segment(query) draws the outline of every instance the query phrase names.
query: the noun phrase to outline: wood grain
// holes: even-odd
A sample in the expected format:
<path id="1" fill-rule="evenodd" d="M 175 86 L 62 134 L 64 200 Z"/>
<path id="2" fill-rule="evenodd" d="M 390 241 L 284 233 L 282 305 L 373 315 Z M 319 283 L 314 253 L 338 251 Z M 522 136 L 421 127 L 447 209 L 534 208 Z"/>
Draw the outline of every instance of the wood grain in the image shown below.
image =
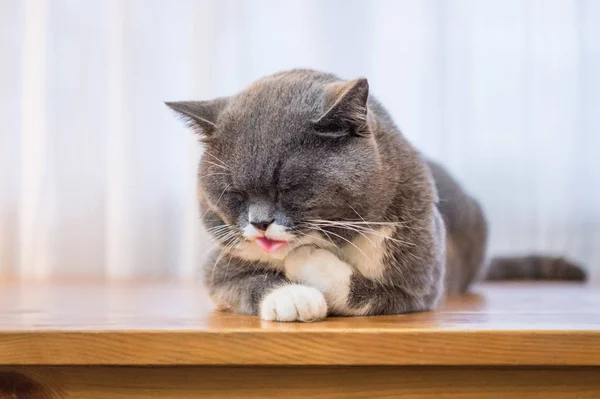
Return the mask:
<path id="1" fill-rule="evenodd" d="M 512 368 L 368 367 L 336 368 L 332 367 L 288 368 L 256 367 L 252 368 L 224 367 L 22 367 L 10 370 L 13 375 L 18 374 L 21 380 L 27 379 L 35 384 L 36 389 L 24 384 L 24 391 L 16 391 L 14 396 L 5 396 L 52 399 L 59 398 L 119 399 L 158 398 L 181 399 L 205 397 L 216 398 L 307 398 L 311 397 L 338 398 L 458 398 L 542 398 L 546 399 L 565 398 L 598 398 L 600 391 L 600 369 L 594 368 L 534 369 Z M 0 398 L 2 398 L 2 385 L 0 385 Z"/>
<path id="2" fill-rule="evenodd" d="M 9 365 L 398 365 L 423 365 L 438 366 L 467 365 L 600 366 L 600 291 L 594 286 L 559 284 L 499 284 L 479 286 L 475 294 L 450 299 L 439 311 L 399 316 L 355 318 L 333 318 L 321 323 L 306 324 L 264 322 L 255 317 L 215 312 L 199 285 L 170 282 L 122 283 L 7 283 L 0 285 L 0 364 Z"/>

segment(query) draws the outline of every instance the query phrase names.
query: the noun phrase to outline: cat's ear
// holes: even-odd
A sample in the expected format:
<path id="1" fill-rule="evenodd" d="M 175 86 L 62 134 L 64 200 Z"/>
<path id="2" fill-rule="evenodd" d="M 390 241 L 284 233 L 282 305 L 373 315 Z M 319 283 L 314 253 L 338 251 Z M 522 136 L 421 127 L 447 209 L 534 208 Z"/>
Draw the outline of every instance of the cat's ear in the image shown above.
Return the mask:
<path id="1" fill-rule="evenodd" d="M 358 136 L 366 136 L 370 133 L 367 124 L 367 104 L 369 92 L 369 86 L 367 78 L 360 78 L 347 82 L 338 82 L 330 84 L 326 89 L 324 95 L 324 114 L 314 121 L 314 128 L 322 135 L 334 137 L 350 134 Z"/>
<path id="2" fill-rule="evenodd" d="M 220 114 L 229 102 L 229 97 L 222 97 L 208 101 L 194 101 L 166 102 L 165 104 L 185 119 L 189 124 L 192 129 L 203 137 L 209 138 L 216 129 L 217 125 L 217 120 Z"/>

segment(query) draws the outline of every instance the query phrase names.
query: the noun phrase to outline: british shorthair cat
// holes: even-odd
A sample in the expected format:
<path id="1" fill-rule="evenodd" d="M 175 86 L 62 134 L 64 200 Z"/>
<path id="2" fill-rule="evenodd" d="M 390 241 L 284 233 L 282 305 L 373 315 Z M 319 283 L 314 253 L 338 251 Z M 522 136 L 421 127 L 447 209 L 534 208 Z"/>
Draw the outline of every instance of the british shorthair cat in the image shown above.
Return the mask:
<path id="1" fill-rule="evenodd" d="M 381 104 L 371 95 L 367 79 L 342 80 L 331 74 L 308 70 L 292 70 L 261 78 L 238 94 L 209 101 L 166 103 L 186 119 L 204 144 L 204 152 L 199 167 L 199 200 L 203 223 L 218 245 L 204 266 L 204 278 L 211 296 L 219 308 L 279 321 L 316 321 L 331 315 L 371 315 L 396 314 L 434 309 L 442 295 L 465 292 L 477 279 L 531 278 L 585 280 L 586 274 L 581 268 L 563 259 L 537 256 L 486 260 L 487 224 L 481 208 L 441 166 L 426 160 L 403 136 Z"/>

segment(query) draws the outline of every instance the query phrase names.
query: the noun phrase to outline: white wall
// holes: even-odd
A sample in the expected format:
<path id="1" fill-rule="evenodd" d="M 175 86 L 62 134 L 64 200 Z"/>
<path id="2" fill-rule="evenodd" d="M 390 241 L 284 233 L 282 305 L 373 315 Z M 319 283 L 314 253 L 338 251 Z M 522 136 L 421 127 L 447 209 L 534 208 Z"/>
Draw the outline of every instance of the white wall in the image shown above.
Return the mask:
<path id="1" fill-rule="evenodd" d="M 262 75 L 292 67 L 311 67 L 331 71 L 347 78 L 367 76 L 373 93 L 387 106 L 407 136 L 427 154 L 446 163 L 472 193 L 481 199 L 492 221 L 492 252 L 544 252 L 568 254 L 600 272 L 600 0 L 585 0 L 241 1 L 135 1 L 0 0 L 0 274 L 30 277 L 73 274 L 124 276 L 192 275 L 208 245 L 199 225 L 195 205 L 194 168 L 199 152 L 194 139 L 163 105 L 163 100 L 202 99 L 232 93 Z"/>

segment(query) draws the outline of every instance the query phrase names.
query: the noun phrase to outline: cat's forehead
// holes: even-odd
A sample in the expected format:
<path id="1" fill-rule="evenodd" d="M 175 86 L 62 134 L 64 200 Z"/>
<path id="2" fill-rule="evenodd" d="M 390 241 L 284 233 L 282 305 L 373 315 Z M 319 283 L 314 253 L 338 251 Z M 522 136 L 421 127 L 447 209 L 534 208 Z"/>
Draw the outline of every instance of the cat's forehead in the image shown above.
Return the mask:
<path id="1" fill-rule="evenodd" d="M 231 104 L 228 108 L 228 118 L 237 119 L 239 124 L 244 121 L 264 121 L 273 122 L 290 120 L 299 120 L 317 117 L 322 108 L 322 98 L 324 85 L 317 82 L 286 78 L 267 78 L 256 82 L 232 98 Z"/>
<path id="2" fill-rule="evenodd" d="M 332 75 L 316 75 L 311 71 L 293 71 L 267 77 L 254 83 L 230 99 L 228 105 L 220 117 L 218 131 L 213 140 L 221 148 L 217 151 L 234 164 L 247 176 L 257 175 L 264 176 L 272 175 L 274 168 L 279 168 L 283 165 L 294 165 L 298 163 L 289 161 L 298 158 L 304 160 L 299 164 L 317 164 L 320 159 L 336 155 L 342 147 L 331 146 L 327 139 L 322 143 L 316 135 L 314 123 L 324 112 L 324 94 L 326 89 L 336 78 Z"/>

